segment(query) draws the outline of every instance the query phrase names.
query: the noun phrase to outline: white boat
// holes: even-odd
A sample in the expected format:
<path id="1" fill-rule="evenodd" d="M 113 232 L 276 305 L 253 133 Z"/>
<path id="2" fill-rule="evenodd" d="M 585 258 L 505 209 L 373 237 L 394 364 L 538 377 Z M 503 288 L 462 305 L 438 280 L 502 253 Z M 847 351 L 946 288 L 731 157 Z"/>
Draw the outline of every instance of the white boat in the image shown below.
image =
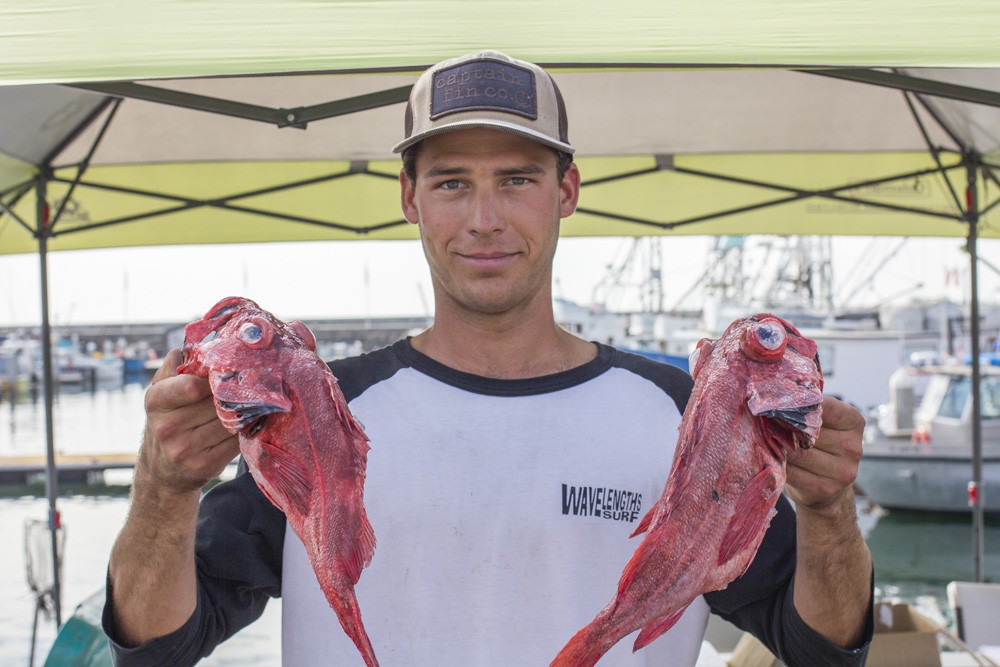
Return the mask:
<path id="1" fill-rule="evenodd" d="M 926 386 L 913 419 L 912 429 L 894 428 L 885 417 L 892 415 L 905 420 L 905 411 L 894 405 L 882 410 L 882 419 L 871 420 L 865 432 L 864 453 L 858 472 L 857 485 L 868 498 L 884 508 L 944 512 L 969 512 L 970 481 L 973 477 L 972 444 L 971 366 L 965 364 L 951 363 L 921 369 Z M 978 490 L 986 512 L 1000 512 L 1000 364 L 1000 356 L 983 355 L 981 384 L 982 484 Z"/>
<path id="2" fill-rule="evenodd" d="M 62 341 L 53 348 L 53 352 L 55 363 L 55 379 L 62 384 L 75 384 L 102 385 L 112 383 L 120 383 L 124 376 L 124 359 L 111 355 L 107 355 L 97 352 L 85 353 L 81 351 L 78 346 L 68 341 Z"/>

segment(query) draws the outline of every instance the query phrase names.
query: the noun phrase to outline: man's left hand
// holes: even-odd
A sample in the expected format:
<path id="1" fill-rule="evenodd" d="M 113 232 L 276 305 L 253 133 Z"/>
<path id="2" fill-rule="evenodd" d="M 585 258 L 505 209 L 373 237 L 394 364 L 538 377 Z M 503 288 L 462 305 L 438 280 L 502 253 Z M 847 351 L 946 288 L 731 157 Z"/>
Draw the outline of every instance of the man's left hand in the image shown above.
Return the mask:
<path id="1" fill-rule="evenodd" d="M 791 452 L 788 457 L 787 478 L 787 491 L 797 507 L 823 512 L 849 495 L 853 498 L 853 487 L 862 453 L 862 442 L 865 420 L 859 411 L 849 404 L 829 396 L 825 396 L 822 404 L 823 418 L 821 430 L 813 447 L 807 450 Z"/>

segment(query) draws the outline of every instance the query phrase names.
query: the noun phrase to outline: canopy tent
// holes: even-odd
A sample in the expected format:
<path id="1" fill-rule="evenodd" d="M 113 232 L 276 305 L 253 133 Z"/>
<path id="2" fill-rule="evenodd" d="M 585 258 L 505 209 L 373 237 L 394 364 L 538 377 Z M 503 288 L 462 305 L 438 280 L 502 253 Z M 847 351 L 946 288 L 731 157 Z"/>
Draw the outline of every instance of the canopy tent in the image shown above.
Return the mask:
<path id="1" fill-rule="evenodd" d="M 567 235 L 813 233 L 965 236 L 963 189 L 972 166 L 984 197 L 980 234 L 996 236 L 995 189 L 986 184 L 1000 149 L 1000 57 L 995 46 L 996 11 L 981 1 L 785 2 L 630 3 L 625 8 L 604 2 L 507 2 L 502 6 L 468 1 L 175 3 L 42 0 L 27 7 L 0 7 L 0 110 L 0 214 L 0 254 L 37 250 L 34 205 L 27 193 L 44 174 L 55 217 L 48 231 L 50 249 L 239 241 L 415 237 L 400 215 L 395 180 L 399 162 L 388 150 L 402 135 L 401 104 L 419 70 L 443 58 L 488 45 L 554 68 L 571 112 L 570 132 L 585 179 L 581 211 L 563 226 Z"/>
<path id="2" fill-rule="evenodd" d="M 453 0 L 266 2 L 134 2 L 41 0 L 0 10 L 0 253 L 39 252 L 43 287 L 43 342 L 48 345 L 45 256 L 49 250 L 139 245 L 354 238 L 414 238 L 398 207 L 397 161 L 388 150 L 402 135 L 402 103 L 419 70 L 443 58 L 489 46 L 548 66 L 555 72 L 570 111 L 570 134 L 584 178 L 580 210 L 562 226 L 566 235 L 727 234 L 840 234 L 968 237 L 973 271 L 972 325 L 977 326 L 976 237 L 1000 237 L 1000 51 L 995 46 L 1000 14 L 988 3 L 965 0 L 702 2 L 507 2 L 502 4 Z M 981 504 L 976 508 L 977 574 L 982 561 Z M 55 476 L 49 473 L 48 494 L 55 524 Z M 51 404 L 48 400 L 49 455 L 52 460 Z M 51 368 L 46 371 L 46 396 L 51 399 Z"/>

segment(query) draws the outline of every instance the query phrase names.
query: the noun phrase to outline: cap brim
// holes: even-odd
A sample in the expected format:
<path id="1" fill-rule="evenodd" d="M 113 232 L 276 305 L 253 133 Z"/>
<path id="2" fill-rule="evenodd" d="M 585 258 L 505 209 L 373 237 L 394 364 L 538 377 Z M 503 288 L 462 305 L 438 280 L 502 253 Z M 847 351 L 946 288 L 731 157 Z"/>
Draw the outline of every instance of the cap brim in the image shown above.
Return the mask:
<path id="1" fill-rule="evenodd" d="M 457 130 L 480 128 L 492 129 L 512 133 L 537 142 L 559 151 L 571 154 L 575 153 L 575 149 L 568 143 L 556 140 L 544 134 L 533 131 L 521 125 L 493 119 L 477 119 L 473 120 L 465 120 L 437 126 L 421 133 L 412 136 L 397 144 L 393 149 L 393 153 L 400 153 L 411 146 L 429 137 Z"/>

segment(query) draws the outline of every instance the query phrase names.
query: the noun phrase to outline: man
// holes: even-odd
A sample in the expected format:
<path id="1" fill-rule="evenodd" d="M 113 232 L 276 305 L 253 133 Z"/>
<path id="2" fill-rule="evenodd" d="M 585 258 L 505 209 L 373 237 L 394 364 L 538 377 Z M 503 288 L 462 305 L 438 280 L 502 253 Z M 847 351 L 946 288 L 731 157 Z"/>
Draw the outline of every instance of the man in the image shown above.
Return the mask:
<path id="1" fill-rule="evenodd" d="M 576 208 L 581 175 L 572 161 L 562 98 L 546 71 L 495 51 L 449 60 L 428 70 L 414 86 L 406 114 L 400 201 L 407 220 L 418 225 L 435 292 L 435 322 L 428 330 L 383 350 L 331 364 L 352 409 L 371 439 L 364 501 L 379 544 L 356 589 L 366 628 L 382 665 L 544 665 L 613 595 L 619 574 L 638 543 L 627 538 L 662 490 L 671 463 L 677 428 L 693 383 L 678 370 L 580 339 L 557 327 L 552 311 L 552 263 L 561 221 Z M 238 453 L 237 441 L 217 421 L 206 381 L 174 373 L 180 354 L 172 351 L 146 394 L 147 424 L 135 476 L 132 510 L 111 555 L 104 622 L 120 664 L 190 664 L 259 615 L 268 596 L 283 596 L 283 662 L 289 666 L 359 664 L 359 657 L 319 590 L 301 543 L 246 473 L 212 490 L 199 505 L 200 489 Z M 815 448 L 790 460 L 787 486 L 798 513 L 784 500 L 748 573 L 727 588 L 696 601 L 672 630 L 633 656 L 629 638 L 612 648 L 601 665 L 694 665 L 710 609 L 751 630 L 791 665 L 862 665 L 872 633 L 872 564 L 855 519 L 852 485 L 860 456 L 863 420 L 856 411 L 835 399 L 825 399 L 823 427 Z"/>

